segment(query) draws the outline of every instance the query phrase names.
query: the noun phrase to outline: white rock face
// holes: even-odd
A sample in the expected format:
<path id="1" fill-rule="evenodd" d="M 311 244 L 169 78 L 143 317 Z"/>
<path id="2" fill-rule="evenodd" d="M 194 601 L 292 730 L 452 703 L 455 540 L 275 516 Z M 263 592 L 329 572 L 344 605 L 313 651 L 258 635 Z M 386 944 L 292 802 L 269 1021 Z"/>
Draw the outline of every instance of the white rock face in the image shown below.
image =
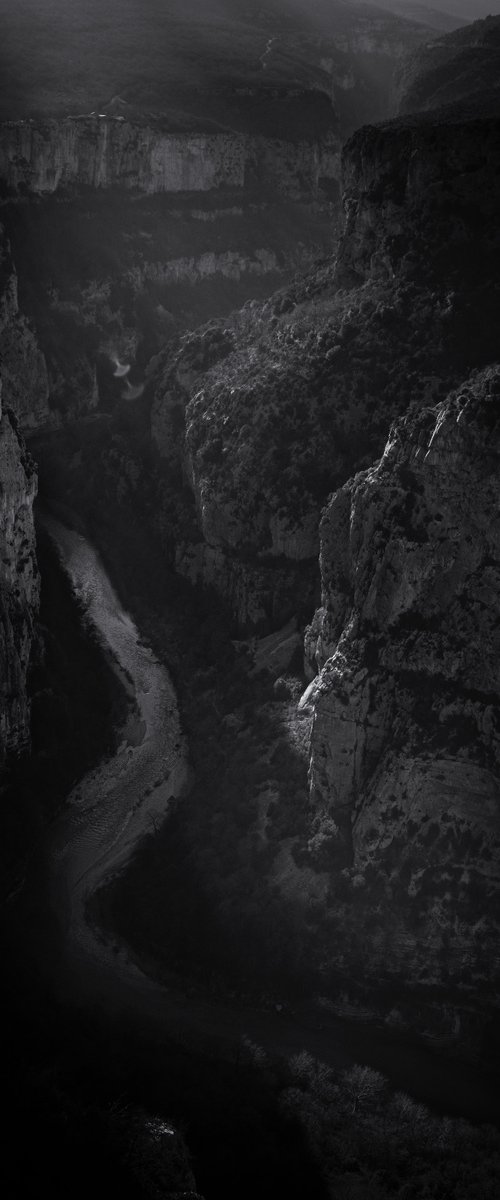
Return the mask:
<path id="1" fill-rule="evenodd" d="M 214 251 L 208 251 L 197 257 L 188 257 L 176 258 L 164 263 L 145 263 L 143 267 L 130 272 L 129 277 L 132 283 L 138 288 L 144 285 L 145 280 L 167 285 L 183 282 L 193 285 L 218 275 L 224 279 L 239 280 L 246 275 L 254 275 L 259 276 L 280 271 L 280 266 L 276 253 L 266 248 L 257 248 L 249 256 L 235 251 L 225 251 L 221 253 Z"/>
<path id="2" fill-rule="evenodd" d="M 294 200 L 320 198 L 323 181 L 340 183 L 340 144 L 338 134 L 333 130 L 325 132 L 322 137 L 291 141 L 237 133 L 167 133 L 156 127 L 132 124 L 114 117 L 83 117 L 61 120 L 5 122 L 0 128 L 0 176 L 8 192 L 46 195 L 77 186 L 104 189 L 117 188 L 151 193 L 202 193 L 219 189 L 244 190 L 248 183 L 264 181 L 278 193 Z"/>
<path id="3" fill-rule="evenodd" d="M 85 117 L 42 122 L 24 121 L 6 123 L 2 126 L 0 141 L 0 175 L 9 190 L 46 194 L 75 185 L 102 188 L 116 187 L 141 190 L 149 193 L 203 191 L 224 187 L 241 188 L 244 179 L 245 139 L 237 134 L 210 135 L 206 134 L 178 135 L 164 133 L 151 127 L 135 126 L 116 118 Z"/>

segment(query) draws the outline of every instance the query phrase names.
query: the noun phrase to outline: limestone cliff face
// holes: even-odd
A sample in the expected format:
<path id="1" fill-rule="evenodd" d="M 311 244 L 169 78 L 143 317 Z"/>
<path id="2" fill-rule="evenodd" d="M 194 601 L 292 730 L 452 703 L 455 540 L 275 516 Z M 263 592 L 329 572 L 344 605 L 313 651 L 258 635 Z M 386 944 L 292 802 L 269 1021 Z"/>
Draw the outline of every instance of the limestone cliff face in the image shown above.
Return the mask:
<path id="1" fill-rule="evenodd" d="M 320 179 L 340 180 L 339 134 L 327 131 L 319 144 L 313 139 L 285 141 L 230 132 L 177 134 L 164 132 L 159 126 L 135 125 L 121 117 L 101 115 L 62 120 L 5 122 L 0 128 L 0 177 L 8 194 L 29 193 L 44 195 L 75 187 L 136 190 L 147 193 L 201 193 L 222 189 L 243 190 L 247 173 L 273 178 L 280 191 L 295 197 L 318 192 Z"/>
<path id="2" fill-rule="evenodd" d="M 18 283 L 9 243 L 4 230 L 0 225 L 0 355 L 3 391 L 3 403 L 14 411 L 25 428 L 45 422 L 49 417 L 48 401 L 49 387 L 46 363 L 34 333 L 23 314 L 19 311 L 18 298 Z"/>
<path id="3" fill-rule="evenodd" d="M 91 116 L 62 120 L 5 122 L 1 128 L 0 145 L 0 175 L 8 190 L 45 194 L 70 186 L 136 189 L 150 193 L 162 192 L 205 191 L 222 186 L 241 187 L 244 179 L 245 143 L 241 135 L 218 135 L 201 134 L 178 136 L 153 127 L 132 125 L 121 117 Z"/>
<path id="4" fill-rule="evenodd" d="M 500 637 L 497 614 L 500 583 L 500 520 L 498 508 L 498 472 L 500 461 L 500 370 L 497 366 L 474 375 L 441 405 L 410 414 L 394 425 L 380 463 L 349 481 L 331 500 L 320 524 L 323 601 L 306 643 L 313 672 L 320 670 L 312 687 L 314 715 L 310 770 L 312 803 L 329 832 L 333 893 L 341 881 L 347 935 L 354 943 L 344 953 L 371 975 L 404 979 L 412 985 L 460 985 L 466 995 L 479 985 L 494 995 L 500 986 L 499 928 L 500 858 Z"/>
<path id="5" fill-rule="evenodd" d="M 39 602 L 39 580 L 36 559 L 33 504 L 36 493 L 36 475 L 34 466 L 21 440 L 12 417 L 4 410 L 0 420 L 0 687 L 0 763 L 6 756 L 19 754 L 28 747 L 30 734 L 30 714 L 27 683 L 34 624 Z"/>

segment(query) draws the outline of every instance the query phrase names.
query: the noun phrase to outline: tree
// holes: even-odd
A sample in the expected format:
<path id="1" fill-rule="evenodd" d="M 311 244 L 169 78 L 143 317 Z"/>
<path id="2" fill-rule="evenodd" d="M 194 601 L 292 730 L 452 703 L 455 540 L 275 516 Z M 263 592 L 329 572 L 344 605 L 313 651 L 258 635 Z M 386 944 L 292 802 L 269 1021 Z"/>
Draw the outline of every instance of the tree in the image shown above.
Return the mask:
<path id="1" fill-rule="evenodd" d="M 342 1075 L 342 1090 L 346 1095 L 352 1105 L 352 1113 L 356 1112 L 360 1107 L 373 1108 L 380 1098 L 386 1083 L 384 1076 L 379 1072 L 368 1067 L 356 1065 Z"/>

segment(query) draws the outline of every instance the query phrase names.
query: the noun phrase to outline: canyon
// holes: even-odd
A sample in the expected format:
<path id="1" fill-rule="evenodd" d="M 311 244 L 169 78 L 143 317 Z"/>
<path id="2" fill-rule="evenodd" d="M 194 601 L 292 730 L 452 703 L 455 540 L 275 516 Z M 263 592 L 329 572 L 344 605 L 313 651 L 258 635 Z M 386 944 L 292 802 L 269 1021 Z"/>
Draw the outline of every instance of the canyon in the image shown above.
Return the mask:
<path id="1" fill-rule="evenodd" d="M 213 597 L 220 610 L 228 662 L 239 672 L 237 645 L 264 671 L 263 713 L 274 681 L 298 755 L 292 787 L 274 761 L 268 788 L 249 762 L 236 767 L 246 736 L 258 756 L 258 737 L 233 683 L 200 684 L 202 710 L 213 703 L 222 723 L 209 733 L 225 750 L 213 773 L 247 770 L 245 821 L 262 841 L 262 879 L 257 885 L 260 904 L 271 891 L 278 915 L 285 902 L 294 906 L 298 943 L 313 930 L 306 957 L 311 978 L 323 963 L 322 995 L 339 1010 L 370 1006 L 379 1018 L 478 1054 L 498 1001 L 494 915 L 498 884 L 495 842 L 498 786 L 497 683 L 482 678 L 495 655 L 492 619 L 498 562 L 495 527 L 477 558 L 492 501 L 491 480 L 483 485 L 479 474 L 494 453 L 498 295 L 494 265 L 498 255 L 498 119 L 437 112 L 360 130 L 343 149 L 346 223 L 337 254 L 264 301 L 250 300 L 242 309 L 172 340 L 148 365 L 146 408 L 141 398 L 128 409 L 129 435 L 118 413 L 97 444 L 62 442 L 55 474 L 50 455 L 42 479 L 93 513 L 100 494 L 117 493 L 138 539 L 143 510 L 170 570 Z M 161 853 L 150 862 L 130 869 L 103 904 L 138 952 L 162 925 L 161 904 L 147 892 L 153 916 L 134 916 L 134 935 L 122 915 L 150 877 L 163 895 Z M 237 804 L 222 780 L 196 789 L 188 817 L 196 874 L 218 915 L 224 891 L 204 862 L 216 828 L 196 810 L 208 785 L 215 804 Z M 292 664 L 306 625 L 306 681 Z M 237 859 L 249 853 L 244 833 L 234 832 Z M 445 576 L 461 598 L 453 605 Z M 358 527 L 367 542 L 350 544 Z M 304 760 L 309 759 L 309 797 L 306 790 Z M 476 497 L 468 518 L 465 498 Z M 294 715 L 302 686 L 301 717 Z M 130 579 L 136 572 L 131 542 Z M 188 635 L 197 653 L 192 621 Z"/>
<path id="2" fill-rule="evenodd" d="M 273 132 L 171 132 L 165 119 L 129 116 L 127 104 L 117 101 L 109 114 L 63 120 L 7 122 L 1 127 L 1 173 L 4 184 L 2 217 L 21 285 L 21 308 L 37 331 L 38 347 L 45 360 L 45 404 L 26 403 L 23 418 L 32 425 L 94 411 L 99 391 L 114 406 L 126 384 L 113 383 L 110 362 L 116 354 L 133 364 L 136 387 L 146 363 L 178 330 L 197 323 L 210 313 L 228 311 L 254 294 L 266 294 L 330 247 L 338 219 L 340 158 L 338 118 L 328 99 L 319 94 L 303 100 L 313 119 L 312 133 L 296 133 L 293 116 L 296 99 L 281 100 L 282 124 Z M 14 354 L 12 324 L 2 333 L 3 353 Z M 18 409 L 24 387 L 11 400 Z"/>
<path id="3" fill-rule="evenodd" d="M 140 386 L 143 366 L 176 333 L 241 305 L 248 298 L 269 296 L 279 284 L 335 248 L 342 223 L 340 196 L 340 147 L 347 133 L 369 115 L 383 117 L 394 106 L 393 76 L 404 54 L 420 45 L 428 32 L 422 24 L 359 8 L 326 13 L 319 5 L 308 22 L 297 14 L 239 12 L 211 14 L 199 49 L 200 86 L 193 88 L 191 66 L 184 76 L 180 65 L 193 58 L 193 25 L 178 18 L 168 59 L 177 45 L 178 62 L 169 74 L 150 64 L 153 93 L 147 103 L 119 77 L 105 77 L 117 90 L 95 104 L 101 84 L 97 47 L 86 62 L 90 91 L 81 97 L 83 110 L 61 107 L 67 37 L 87 37 L 84 13 L 58 14 L 54 30 L 52 74 L 30 106 L 30 89 L 43 72 L 44 56 L 27 73 L 18 119 L 3 120 L 0 139 L 2 217 L 21 282 L 21 310 L 34 328 L 46 365 L 31 363 L 43 380 L 39 405 L 27 403 L 21 416 L 24 424 L 52 423 L 95 410 L 98 395 L 114 405 L 121 395 L 109 369 L 110 355 L 126 356 L 137 369 L 131 385 Z M 4 363 L 10 352 L 27 371 L 27 338 L 22 338 L 22 355 L 6 344 L 6 337 L 20 341 L 19 321 L 3 338 Z M 17 410 L 30 389 L 28 379 L 11 400 Z M 119 12 L 116 23 L 127 55 L 130 51 Z M 17 109 L 12 78 L 8 114 Z M 16 18 L 16 31 L 29 16 L 21 10 Z M 24 43 L 18 62 L 34 51 Z M 134 54 L 140 54 L 142 27 Z M 47 19 L 56 21 L 57 4 Z M 216 70 L 217 84 L 206 81 Z M 164 37 L 162 17 L 158 37 Z"/>
<path id="4" fill-rule="evenodd" d="M 75 775 L 38 818 L 7 900 L 19 923 L 47 869 L 52 913 L 40 943 L 41 979 L 64 979 L 63 1005 L 92 1004 L 100 997 L 135 1029 L 149 1012 L 163 1040 L 169 1006 L 209 1040 L 206 998 L 212 996 L 215 1041 L 226 1019 L 241 1044 L 241 1012 L 267 1048 L 326 1047 L 331 1030 L 356 1021 L 367 1060 L 377 1066 L 377 1036 L 391 1058 L 411 1040 L 488 1069 L 497 1061 L 500 742 L 498 603 L 500 552 L 497 494 L 500 386 L 498 355 L 500 228 L 498 92 L 488 74 L 495 52 L 498 17 L 431 39 L 428 27 L 357 7 L 327 33 L 319 3 L 306 33 L 292 18 L 279 29 L 274 8 L 254 24 L 237 8 L 237 31 L 252 29 L 245 54 L 230 66 L 234 29 L 221 40 L 220 86 L 181 87 L 173 107 L 140 106 L 133 87 L 90 112 L 68 116 L 62 101 L 0 124 L 1 235 L 0 594 L 0 759 L 7 769 L 6 806 L 19 791 L 21 822 L 31 820 L 38 762 L 44 805 L 51 756 L 64 758 L 65 705 L 76 746 L 81 713 L 49 664 L 69 654 L 40 607 L 49 533 L 67 567 L 51 567 L 91 649 L 83 694 L 101 679 L 110 740 L 99 765 L 75 758 Z M 61 726 L 43 748 L 38 720 L 45 695 L 50 720 Z M 33 513 L 38 485 L 45 508 L 38 525 L 39 566 Z M 293 1060 L 286 1085 L 314 1069 Z M 180 1140 L 181 1177 L 195 1187 Z M 257 1046 L 247 1037 L 245 1052 L 262 1069 Z M 138 1143 L 156 1133 L 139 1117 Z M 219 10 L 205 37 L 221 38 Z M 401 115 L 390 119 L 398 86 Z"/>

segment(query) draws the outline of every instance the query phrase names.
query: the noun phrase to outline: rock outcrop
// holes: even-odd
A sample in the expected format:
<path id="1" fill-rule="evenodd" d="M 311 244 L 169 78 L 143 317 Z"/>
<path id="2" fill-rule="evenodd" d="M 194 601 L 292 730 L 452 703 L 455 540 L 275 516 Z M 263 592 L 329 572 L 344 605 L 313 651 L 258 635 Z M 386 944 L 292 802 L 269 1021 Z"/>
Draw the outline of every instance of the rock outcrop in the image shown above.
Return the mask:
<path id="1" fill-rule="evenodd" d="M 35 621 L 39 598 L 39 587 L 33 515 L 33 503 L 36 493 L 36 474 L 34 465 L 19 435 L 13 417 L 5 410 L 0 417 L 0 718 L 0 763 L 7 757 L 19 755 L 29 747 L 30 733 L 30 709 L 28 693 L 28 676 Z"/>
<path id="2" fill-rule="evenodd" d="M 416 987 L 461 987 L 464 1004 L 474 990 L 492 998 L 500 986 L 499 926 L 500 856 L 500 639 L 497 608 L 500 585 L 500 522 L 498 510 L 498 472 L 500 461 L 500 369 L 496 367 L 475 374 L 438 406 L 410 413 L 394 425 L 379 465 L 356 476 L 332 497 L 321 522 L 321 564 L 323 604 L 306 639 L 312 671 L 320 670 L 312 689 L 314 716 L 310 770 L 312 804 L 329 841 L 333 891 L 344 928 L 340 957 L 370 978 L 399 980 Z"/>

